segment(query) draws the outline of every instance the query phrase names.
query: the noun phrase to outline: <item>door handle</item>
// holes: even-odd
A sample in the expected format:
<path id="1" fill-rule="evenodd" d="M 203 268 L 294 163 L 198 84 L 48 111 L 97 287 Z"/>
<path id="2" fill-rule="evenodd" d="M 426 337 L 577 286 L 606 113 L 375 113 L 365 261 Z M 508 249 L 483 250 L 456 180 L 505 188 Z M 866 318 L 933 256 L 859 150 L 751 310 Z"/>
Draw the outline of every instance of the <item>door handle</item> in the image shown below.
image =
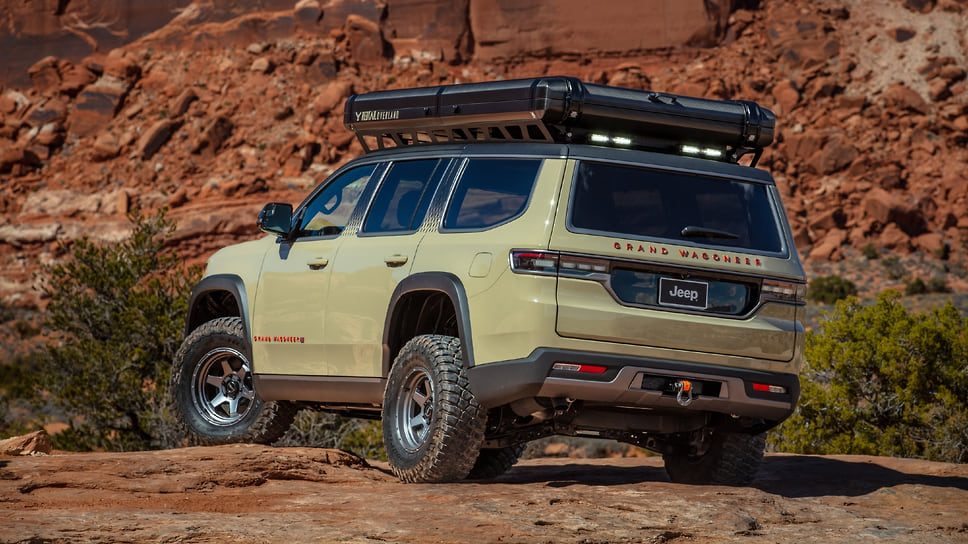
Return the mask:
<path id="1" fill-rule="evenodd" d="M 328 265 L 329 261 L 327 258 L 321 258 L 317 258 L 313 259 L 308 262 L 308 267 L 312 270 L 320 270 L 324 268 Z"/>
<path id="2" fill-rule="evenodd" d="M 404 255 L 396 254 L 385 258 L 385 263 L 390 267 L 398 267 L 403 265 L 408 262 L 408 256 Z"/>

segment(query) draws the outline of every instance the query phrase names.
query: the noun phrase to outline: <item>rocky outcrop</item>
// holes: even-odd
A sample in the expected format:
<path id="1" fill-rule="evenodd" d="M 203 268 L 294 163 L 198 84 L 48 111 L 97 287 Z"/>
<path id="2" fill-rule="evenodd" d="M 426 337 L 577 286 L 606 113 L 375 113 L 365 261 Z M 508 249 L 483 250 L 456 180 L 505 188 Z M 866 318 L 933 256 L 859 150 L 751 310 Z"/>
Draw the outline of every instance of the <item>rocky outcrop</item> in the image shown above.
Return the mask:
<path id="1" fill-rule="evenodd" d="M 42 56 L 25 69 L 31 84 L 0 87 L 0 265 L 0 296 L 32 299 L 31 275 L 58 255 L 58 245 L 82 234 L 106 240 L 123 235 L 125 210 L 169 206 L 185 232 L 172 247 L 192 263 L 202 262 L 216 247 L 260 235 L 252 225 L 260 205 L 268 200 L 297 202 L 328 173 L 363 150 L 342 124 L 342 104 L 349 95 L 371 90 L 562 73 L 594 82 L 714 98 L 753 99 L 778 112 L 777 143 L 766 150 L 759 164 L 775 175 L 801 255 L 812 267 L 857 256 L 867 245 L 880 252 L 950 259 L 937 269 L 964 267 L 968 242 L 968 79 L 966 75 L 968 8 L 953 0 L 915 7 L 899 0 L 879 0 L 848 6 L 825 2 L 678 2 L 610 3 L 472 0 L 302 0 L 185 2 L 169 23 L 127 45 L 78 58 Z M 968 282 L 954 273 L 946 278 L 953 289 L 968 290 Z M 908 40 L 890 29 L 909 29 L 915 36 Z M 85 4 L 71 1 L 67 12 Z M 715 48 L 701 46 L 718 38 Z"/>
<path id="2" fill-rule="evenodd" d="M 5 456 L 20 456 L 47 455 L 51 453 L 52 449 L 50 438 L 46 431 L 40 430 L 29 434 L 10 438 L 4 440 L 0 440 L 0 455 Z"/>

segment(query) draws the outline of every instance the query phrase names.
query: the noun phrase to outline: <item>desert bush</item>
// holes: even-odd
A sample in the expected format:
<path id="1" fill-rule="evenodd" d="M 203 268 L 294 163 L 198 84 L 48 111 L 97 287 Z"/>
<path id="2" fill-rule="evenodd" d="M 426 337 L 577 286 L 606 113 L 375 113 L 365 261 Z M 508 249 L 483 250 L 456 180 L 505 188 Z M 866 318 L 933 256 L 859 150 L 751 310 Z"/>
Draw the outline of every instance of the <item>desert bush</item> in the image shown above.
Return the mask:
<path id="1" fill-rule="evenodd" d="M 916 295 L 923 294 L 927 292 L 927 287 L 923 280 L 919 278 L 915 278 L 909 282 L 905 282 L 905 295 L 910 296 Z"/>
<path id="2" fill-rule="evenodd" d="M 380 422 L 342 416 L 334 414 L 317 412 L 307 409 L 299 412 L 289 430 L 273 445 L 278 446 L 299 446 L 342 449 L 368 459 L 387 459 L 382 440 L 382 427 Z"/>
<path id="3" fill-rule="evenodd" d="M 857 289 L 855 284 L 851 281 L 835 275 L 817 277 L 809 282 L 807 297 L 810 300 L 820 302 L 827 304 L 832 304 L 841 299 L 857 294 Z"/>
<path id="4" fill-rule="evenodd" d="M 899 257 L 895 256 L 891 256 L 881 260 L 882 265 L 886 271 L 889 279 L 894 280 L 899 280 L 905 276 L 905 267 L 900 261 Z"/>
<path id="5" fill-rule="evenodd" d="M 26 354 L 13 356 L 11 359 L 0 362 L 0 438 L 23 434 L 39 429 L 41 424 L 35 413 L 40 401 L 35 385 L 39 377 L 37 370 L 41 356 L 37 351 Z"/>
<path id="6" fill-rule="evenodd" d="M 819 332 L 807 336 L 801 398 L 796 412 L 770 436 L 772 447 L 784 451 L 813 454 L 865 454 L 910 457 L 959 463 L 968 462 L 968 320 L 950 303 L 929 313 L 912 313 L 899 303 L 900 294 L 893 290 L 880 295 L 875 304 L 863 307 L 854 296 L 840 302 L 821 324 Z"/>
<path id="7" fill-rule="evenodd" d="M 869 243 L 862 247 L 861 252 L 864 257 L 869 260 L 874 260 L 879 257 L 879 253 L 876 247 L 871 243 Z"/>
<path id="8" fill-rule="evenodd" d="M 175 255 L 162 247 L 174 229 L 174 222 L 165 217 L 165 209 L 150 218 L 137 211 L 131 213 L 132 232 L 128 238 L 113 244 L 97 244 L 84 237 L 70 245 L 67 262 L 49 267 L 42 289 L 50 300 L 45 325 L 51 338 L 42 361 L 39 386 L 49 394 L 50 401 L 64 411 L 69 419 L 69 429 L 52 437 L 56 448 L 75 450 L 99 449 L 128 450 L 164 447 L 166 438 L 170 436 L 171 420 L 164 411 L 164 395 L 173 356 L 181 341 L 188 298 L 199 271 L 186 269 Z"/>

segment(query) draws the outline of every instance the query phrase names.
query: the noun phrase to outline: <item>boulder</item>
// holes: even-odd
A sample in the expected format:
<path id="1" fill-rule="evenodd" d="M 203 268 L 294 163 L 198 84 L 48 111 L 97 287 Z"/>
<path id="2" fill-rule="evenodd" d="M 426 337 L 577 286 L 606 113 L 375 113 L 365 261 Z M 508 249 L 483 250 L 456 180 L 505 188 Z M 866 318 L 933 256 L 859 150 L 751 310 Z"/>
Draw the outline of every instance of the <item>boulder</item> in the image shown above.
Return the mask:
<path id="1" fill-rule="evenodd" d="M 843 228 L 846 223 L 847 217 L 845 213 L 841 208 L 838 207 L 822 213 L 810 220 L 808 226 L 811 231 L 825 232 L 830 230 Z"/>
<path id="2" fill-rule="evenodd" d="M 940 255 L 944 250 L 946 244 L 943 234 L 932 232 L 923 234 L 914 238 L 913 242 L 916 248 L 923 252 L 932 256 Z"/>
<path id="3" fill-rule="evenodd" d="M 839 229 L 835 229 L 828 232 L 820 242 L 814 245 L 807 258 L 808 261 L 818 261 L 833 260 L 839 253 L 839 251 L 847 239 L 847 233 Z"/>
<path id="4" fill-rule="evenodd" d="M 180 126 L 181 122 L 171 119 L 162 119 L 154 124 L 142 135 L 137 144 L 137 156 L 143 160 L 149 159 L 169 140 L 171 136 Z"/>
<path id="5" fill-rule="evenodd" d="M 377 65 L 385 63 L 387 59 L 386 53 L 388 49 L 385 45 L 379 23 L 357 15 L 349 15 L 346 20 L 346 32 L 352 57 L 355 62 L 362 65 Z"/>
<path id="6" fill-rule="evenodd" d="M 205 152 L 210 154 L 214 154 L 230 136 L 234 128 L 233 122 L 226 117 L 219 116 L 207 122 L 198 138 L 190 145 L 190 151 L 197 154 Z"/>
<path id="7" fill-rule="evenodd" d="M 255 59 L 250 66 L 250 71 L 265 74 L 271 73 L 275 66 L 273 62 L 269 58 L 265 57 L 260 57 Z"/>
<path id="8" fill-rule="evenodd" d="M 776 114 L 789 114 L 796 106 L 799 102 L 800 98 L 800 93 L 796 88 L 794 83 L 789 80 L 783 80 L 773 87 L 771 94 L 779 107 Z"/>
<path id="9" fill-rule="evenodd" d="M 823 175 L 828 175 L 834 173 L 843 169 L 849 165 L 858 157 L 858 151 L 843 135 L 836 135 L 827 142 L 820 151 L 810 158 L 810 165 L 814 172 Z"/>
<path id="10" fill-rule="evenodd" d="M 104 74 L 126 82 L 130 85 L 136 82 L 141 78 L 142 72 L 141 66 L 129 55 L 124 54 L 121 49 L 113 51 L 105 57 L 103 68 Z"/>
<path id="11" fill-rule="evenodd" d="M 130 88 L 129 84 L 123 80 L 110 76 L 102 76 L 98 81 L 84 89 L 78 96 L 69 120 L 69 132 L 75 137 L 84 137 L 97 131 L 108 125 L 120 109 Z"/>
<path id="12" fill-rule="evenodd" d="M 325 116 L 335 109 L 341 104 L 343 100 L 350 96 L 353 92 L 351 83 L 346 81 L 335 81 L 326 85 L 319 92 L 312 104 L 312 111 L 317 116 Z"/>
<path id="13" fill-rule="evenodd" d="M 50 439 L 46 431 L 40 430 L 29 434 L 10 438 L 0 441 L 0 455 L 11 456 L 46 455 L 50 454 L 52 450 Z"/>
<path id="14" fill-rule="evenodd" d="M 60 72 L 60 68 L 61 61 L 54 56 L 48 56 L 38 61 L 28 69 L 28 74 L 33 84 L 34 88 L 43 93 L 59 90 L 62 81 Z"/>
<path id="15" fill-rule="evenodd" d="M 35 104 L 28 110 L 24 117 L 24 122 L 33 127 L 39 127 L 52 122 L 61 123 L 67 118 L 67 103 L 60 98 L 54 97 Z"/>
<path id="16" fill-rule="evenodd" d="M 884 91 L 882 96 L 884 101 L 887 106 L 893 107 L 926 115 L 929 111 L 929 106 L 920 94 L 901 83 L 895 83 L 888 86 Z"/>
<path id="17" fill-rule="evenodd" d="M 864 198 L 862 204 L 864 211 L 869 218 L 886 227 L 892 223 L 907 236 L 916 236 L 925 232 L 927 223 L 921 209 L 909 203 L 905 197 L 891 193 L 876 187 L 870 190 Z"/>
<path id="18" fill-rule="evenodd" d="M 11 173 L 16 176 L 39 168 L 42 164 L 40 159 L 34 151 L 18 146 L 13 146 L 0 152 L 0 173 Z"/>
<path id="19" fill-rule="evenodd" d="M 98 135 L 92 147 L 91 160 L 98 162 L 102 162 L 118 156 L 121 150 L 121 146 L 118 139 L 112 134 L 107 131 Z"/>
<path id="20" fill-rule="evenodd" d="M 174 102 L 170 110 L 170 115 L 173 117 L 179 117 L 185 114 L 188 110 L 192 102 L 193 102 L 199 98 L 193 89 L 189 88 L 183 91 Z"/>

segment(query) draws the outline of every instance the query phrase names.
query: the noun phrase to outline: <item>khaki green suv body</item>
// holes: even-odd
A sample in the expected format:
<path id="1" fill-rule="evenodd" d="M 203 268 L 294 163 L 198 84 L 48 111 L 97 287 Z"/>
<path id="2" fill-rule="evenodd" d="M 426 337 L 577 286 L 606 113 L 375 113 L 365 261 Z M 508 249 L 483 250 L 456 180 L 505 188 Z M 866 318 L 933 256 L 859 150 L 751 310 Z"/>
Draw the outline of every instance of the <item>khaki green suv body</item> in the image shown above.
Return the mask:
<path id="1" fill-rule="evenodd" d="M 370 152 L 334 172 L 295 210 L 288 204 L 268 204 L 257 221 L 268 237 L 217 251 L 192 296 L 185 342 L 175 360 L 171 386 L 177 416 L 196 443 L 273 442 L 287 429 L 297 408 L 307 407 L 381 420 L 391 469 L 406 482 L 493 477 L 509 469 L 530 440 L 556 434 L 616 439 L 662 453 L 670 479 L 677 482 L 743 484 L 753 479 L 764 451 L 763 433 L 792 414 L 799 394 L 798 374 L 804 340 L 804 277 L 777 188 L 768 172 L 739 162 L 750 153 L 752 165 L 773 138 L 773 114 L 749 102 L 722 102 L 585 84 L 565 77 L 379 92 L 350 98 L 345 122 Z"/>

